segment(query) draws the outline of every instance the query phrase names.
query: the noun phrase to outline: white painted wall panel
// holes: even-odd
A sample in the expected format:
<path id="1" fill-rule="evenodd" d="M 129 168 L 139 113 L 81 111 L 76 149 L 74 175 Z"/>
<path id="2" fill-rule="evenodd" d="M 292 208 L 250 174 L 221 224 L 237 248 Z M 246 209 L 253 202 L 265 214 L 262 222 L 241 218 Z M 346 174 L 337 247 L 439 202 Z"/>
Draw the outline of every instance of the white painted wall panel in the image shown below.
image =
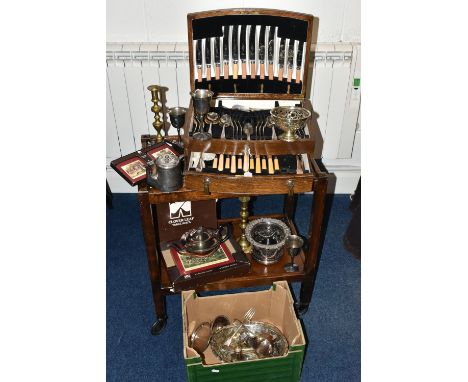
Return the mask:
<path id="1" fill-rule="evenodd" d="M 177 134 L 177 130 L 170 125 L 170 121 L 167 114 L 167 109 L 178 105 L 177 87 L 177 83 L 176 64 L 174 60 L 159 60 L 159 74 L 160 78 L 165 79 L 159 84 L 167 89 L 162 96 L 166 99 L 162 99 L 163 103 L 163 119 L 166 126 L 170 127 L 169 132 L 170 135 L 174 135 Z"/>
<path id="2" fill-rule="evenodd" d="M 243 1 L 223 0 L 184 1 L 162 0 L 155 1 L 147 0 L 146 3 L 148 31 L 149 41 L 174 42 L 178 42 L 187 41 L 188 32 L 187 31 L 187 14 L 194 12 L 227 8 L 243 7 Z"/>
<path id="3" fill-rule="evenodd" d="M 121 156 L 120 146 L 119 144 L 117 130 L 115 121 L 114 110 L 111 97 L 109 88 L 109 84 L 106 77 L 106 155 L 108 162 Z"/>
<path id="4" fill-rule="evenodd" d="M 339 148 L 337 158 L 351 158 L 351 154 L 353 149 L 354 136 L 356 131 L 358 115 L 360 106 L 360 87 L 354 87 L 354 78 L 360 78 L 360 46 L 353 46 L 353 60 L 351 66 L 351 74 L 348 86 L 348 91 L 345 110 L 345 114 L 343 119 L 341 131 L 341 136 L 339 144 Z"/>
<path id="5" fill-rule="evenodd" d="M 241 1 L 225 0 L 182 1 L 164 0 L 113 0 L 107 2 L 107 41 L 132 42 L 187 42 L 187 26 L 186 17 L 187 13 L 209 10 L 229 8 L 241 8 L 248 7 L 292 10 L 314 15 L 318 24 L 318 34 L 315 39 L 319 42 L 360 41 L 360 0 L 297 0 L 293 1 L 269 0 L 248 0 Z"/>
<path id="6" fill-rule="evenodd" d="M 329 100 L 332 80 L 332 70 L 333 62 L 326 60 L 317 60 L 315 64 L 315 74 L 313 95 L 312 99 L 312 103 L 314 110 L 318 115 L 317 120 L 322 138 L 326 138 L 326 132 Z"/>
<path id="7" fill-rule="evenodd" d="M 348 42 L 360 42 L 361 38 L 361 0 L 346 0 L 345 3 L 341 40 Z"/>
<path id="8" fill-rule="evenodd" d="M 129 153 L 136 150 L 132 121 L 130 115 L 128 98 L 126 88 L 126 84 L 124 72 L 124 64 L 122 60 L 113 60 L 108 62 L 107 67 L 107 74 L 112 102 L 114 109 L 115 120 L 119 138 L 121 152 L 124 154 Z"/>
<path id="9" fill-rule="evenodd" d="M 142 73 L 144 92 L 146 108 L 147 118 L 149 126 L 149 130 L 150 134 L 155 134 L 155 130 L 152 124 L 154 121 L 154 113 L 150 110 L 153 105 L 151 101 L 151 94 L 147 87 L 151 85 L 159 85 L 159 65 L 158 61 L 151 60 L 149 61 L 142 61 Z M 139 146 L 140 148 L 140 142 L 138 142 Z"/>
<path id="10" fill-rule="evenodd" d="M 331 89 L 330 93 L 328 115 L 322 156 L 325 158 L 336 158 L 338 153 L 339 144 L 341 136 L 342 124 L 344 115 L 346 99 L 350 74 L 350 60 L 333 60 L 333 72 Z"/>
<path id="11" fill-rule="evenodd" d="M 353 162 L 355 162 L 360 163 L 361 159 L 361 132 L 362 131 L 358 130 L 355 135 L 353 150 L 352 155 Z"/>
<path id="12" fill-rule="evenodd" d="M 177 60 L 177 80 L 178 92 L 179 106 L 184 107 L 188 107 L 190 102 L 190 82 L 189 61 L 187 60 Z"/>
<path id="13" fill-rule="evenodd" d="M 129 106 L 129 111 L 135 136 L 138 137 L 142 134 L 149 134 L 149 130 L 146 110 L 145 105 L 145 100 L 142 73 L 142 68 L 141 61 L 137 60 L 124 60 L 125 68 L 125 75 Z M 137 147 L 140 141 L 136 141 Z"/>
<path id="14" fill-rule="evenodd" d="M 147 33 L 145 9 L 145 0 L 108 0 L 106 8 L 106 27 L 107 41 L 112 42 L 132 42 L 147 41 Z"/>

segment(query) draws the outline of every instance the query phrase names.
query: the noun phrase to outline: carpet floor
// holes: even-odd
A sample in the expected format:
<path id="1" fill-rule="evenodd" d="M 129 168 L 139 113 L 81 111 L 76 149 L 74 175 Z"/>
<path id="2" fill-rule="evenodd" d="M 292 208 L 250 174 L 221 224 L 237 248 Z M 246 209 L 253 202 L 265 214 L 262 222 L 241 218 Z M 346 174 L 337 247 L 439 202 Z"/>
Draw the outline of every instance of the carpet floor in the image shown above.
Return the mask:
<path id="1" fill-rule="evenodd" d="M 180 295 L 167 296 L 168 324 L 159 336 L 150 335 L 150 328 L 155 318 L 137 198 L 135 194 L 114 194 L 113 208 L 107 210 L 107 381 L 150 381 L 181 382 L 187 380 L 182 351 L 182 328 Z M 350 201 L 348 195 L 334 195 L 330 200 L 325 239 L 310 308 L 301 320 L 307 340 L 307 345 L 302 372 L 301 381 L 360 381 L 360 262 L 344 249 L 341 239 L 352 216 L 348 208 Z M 263 196 L 255 198 L 251 204 L 253 214 L 281 212 L 282 196 Z M 312 195 L 301 195 L 298 200 L 295 221 L 300 234 L 305 235 L 308 228 Z M 221 217 L 238 216 L 240 203 L 236 198 L 219 201 Z M 299 296 L 300 283 L 291 283 L 294 296 Z M 256 290 L 250 288 L 237 291 Z"/>

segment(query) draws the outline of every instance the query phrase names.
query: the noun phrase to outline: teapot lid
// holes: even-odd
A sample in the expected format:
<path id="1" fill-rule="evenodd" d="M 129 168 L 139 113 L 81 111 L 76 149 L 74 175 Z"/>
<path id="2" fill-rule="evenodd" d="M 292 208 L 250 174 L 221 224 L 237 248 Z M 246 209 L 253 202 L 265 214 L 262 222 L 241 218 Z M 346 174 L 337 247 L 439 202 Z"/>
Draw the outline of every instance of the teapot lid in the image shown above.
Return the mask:
<path id="1" fill-rule="evenodd" d="M 157 167 L 160 168 L 167 169 L 171 169 L 177 166 L 179 162 L 179 160 L 175 155 L 171 154 L 163 154 L 157 158 L 156 163 Z"/>

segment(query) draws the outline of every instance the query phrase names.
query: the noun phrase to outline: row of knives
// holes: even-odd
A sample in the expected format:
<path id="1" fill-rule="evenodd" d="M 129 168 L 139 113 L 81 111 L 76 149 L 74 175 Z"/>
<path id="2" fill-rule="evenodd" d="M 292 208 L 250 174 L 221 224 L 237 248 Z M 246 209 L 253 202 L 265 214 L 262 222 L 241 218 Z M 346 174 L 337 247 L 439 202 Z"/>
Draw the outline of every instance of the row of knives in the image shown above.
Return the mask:
<path id="1" fill-rule="evenodd" d="M 278 28 L 274 26 L 254 25 L 235 25 L 231 26 L 224 26 L 222 36 L 194 40 L 195 61 L 197 72 L 197 79 L 200 83 L 204 78 L 209 82 L 214 77 L 217 81 L 222 77 L 227 78 L 231 75 L 233 79 L 249 77 L 253 79 L 258 75 L 261 80 L 265 79 L 283 81 L 283 78 L 290 82 L 294 79 L 297 84 L 302 80 L 303 55 L 305 42 L 284 38 L 279 38 L 277 34 Z"/>
<path id="2" fill-rule="evenodd" d="M 252 155 L 248 154 L 236 155 L 209 153 L 192 152 L 190 155 L 188 169 L 192 171 L 214 173 L 221 173 L 235 175 L 249 176 L 256 175 L 301 174 L 310 173 L 310 168 L 308 156 L 306 153 L 294 155 L 293 154 L 281 155 Z"/>

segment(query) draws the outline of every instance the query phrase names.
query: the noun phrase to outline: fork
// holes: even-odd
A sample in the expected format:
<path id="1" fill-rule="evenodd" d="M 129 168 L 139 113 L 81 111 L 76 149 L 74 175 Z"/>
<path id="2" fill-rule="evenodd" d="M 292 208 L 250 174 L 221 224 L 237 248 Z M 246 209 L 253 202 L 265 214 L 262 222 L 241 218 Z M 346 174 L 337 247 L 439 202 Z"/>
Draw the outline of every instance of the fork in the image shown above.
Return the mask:
<path id="1" fill-rule="evenodd" d="M 233 339 L 238 333 L 245 323 L 250 322 L 255 313 L 255 308 L 251 307 L 245 314 L 241 323 L 235 331 L 231 336 L 231 337 L 227 339 L 224 343 L 224 345 L 229 347 L 231 344 Z"/>

